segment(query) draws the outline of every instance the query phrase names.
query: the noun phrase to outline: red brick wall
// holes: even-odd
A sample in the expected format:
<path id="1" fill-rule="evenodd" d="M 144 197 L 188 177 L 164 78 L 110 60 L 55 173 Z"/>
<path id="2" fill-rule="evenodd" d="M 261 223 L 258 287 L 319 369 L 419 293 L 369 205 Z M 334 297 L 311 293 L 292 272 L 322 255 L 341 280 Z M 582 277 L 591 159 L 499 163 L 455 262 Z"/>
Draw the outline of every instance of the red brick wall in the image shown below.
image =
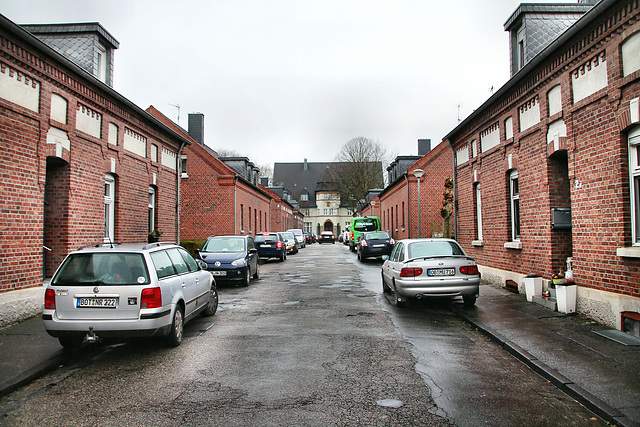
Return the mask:
<path id="1" fill-rule="evenodd" d="M 630 14 L 619 15 L 614 33 L 586 39 L 580 55 L 567 54 L 559 60 L 551 56 L 548 61 L 566 61 L 561 68 L 548 67 L 546 63 L 502 97 L 456 131 L 451 141 L 457 149 L 474 140 L 480 141 L 480 132 L 497 121 L 501 130 L 501 142 L 499 146 L 457 167 L 458 223 L 458 239 L 465 249 L 482 265 L 521 274 L 535 273 L 550 278 L 553 273 L 565 269 L 565 259 L 572 255 L 575 281 L 581 286 L 632 296 L 640 297 L 640 261 L 636 258 L 626 258 L 617 255 L 617 249 L 631 245 L 631 234 L 628 159 L 626 133 L 631 127 L 631 122 L 621 127 L 619 119 L 629 110 L 629 101 L 640 96 L 640 70 L 623 79 L 620 66 L 619 45 L 624 39 L 640 28 L 640 24 L 627 20 Z M 599 52 L 606 52 L 608 87 L 575 104 L 572 99 L 571 72 Z M 510 240 L 510 217 L 508 196 L 509 158 L 510 154 L 513 168 L 518 170 L 520 187 L 521 237 L 522 249 L 508 249 L 503 245 Z M 541 122 L 526 131 L 519 132 L 518 107 L 536 95 L 541 105 Z M 482 189 L 483 246 L 473 246 L 472 241 L 477 239 L 475 221 L 474 170 Z M 547 145 L 548 125 L 561 117 L 567 126 L 567 138 L 562 140 L 559 151 Z M 572 207 L 572 229 L 559 230 L 551 228 L 551 208 Z M 559 83 L 562 88 L 563 112 L 548 119 L 547 92 Z M 514 138 L 505 141 L 504 120 L 511 115 L 514 121 Z M 638 16 L 638 10 L 634 8 L 630 15 Z"/>
<path id="2" fill-rule="evenodd" d="M 11 34 L 2 32 L 3 71 L 10 69 L 40 83 L 40 107 L 38 112 L 30 111 L 0 97 L 0 168 L 3 172 L 0 199 L 0 245 L 3 249 L 3 261 L 0 265 L 0 291 L 42 285 L 43 269 L 49 277 L 68 252 L 82 245 L 103 241 L 105 172 L 116 176 L 115 240 L 121 242 L 140 242 L 148 240 L 148 189 L 151 184 L 157 185 L 157 225 L 164 233 L 162 240 L 175 240 L 177 236 L 176 221 L 177 188 L 175 171 L 150 160 L 150 145 L 155 142 L 161 153 L 163 145 L 176 154 L 180 143 L 179 139 L 153 123 L 136 107 L 129 107 L 113 99 L 90 81 L 85 81 L 59 64 L 43 57 L 30 46 L 18 44 Z M 96 138 L 76 129 L 76 110 L 79 102 L 100 114 L 102 119 L 101 138 Z M 122 144 L 125 126 L 147 138 L 147 156 L 142 158 L 123 149 Z M 53 91 L 67 100 L 67 124 L 50 119 L 50 100 Z M 52 125 L 66 132 L 71 147 L 56 153 L 55 144 L 47 144 L 47 133 Z M 119 127 L 119 145 L 114 146 L 107 144 L 109 121 Z M 43 244 L 53 251 L 47 251 L 43 262 Z M 116 167 L 112 171 L 112 159 Z"/>

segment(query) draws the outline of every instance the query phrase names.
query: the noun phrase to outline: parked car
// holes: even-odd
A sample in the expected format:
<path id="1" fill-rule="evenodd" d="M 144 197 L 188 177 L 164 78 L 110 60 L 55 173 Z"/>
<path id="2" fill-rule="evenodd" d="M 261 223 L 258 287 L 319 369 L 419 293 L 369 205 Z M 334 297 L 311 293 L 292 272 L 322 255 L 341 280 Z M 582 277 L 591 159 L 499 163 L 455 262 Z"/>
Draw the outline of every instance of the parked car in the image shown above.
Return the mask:
<path id="1" fill-rule="evenodd" d="M 456 241 L 449 239 L 433 239 L 408 239 L 397 242 L 389 258 L 384 261 L 382 268 L 382 285 L 384 293 L 393 293 L 396 306 L 404 306 L 409 298 L 436 297 L 451 297 L 462 296 L 465 306 L 474 306 L 479 293 L 480 276 L 476 262 L 468 256 Z"/>
<path id="2" fill-rule="evenodd" d="M 304 233 L 305 240 L 306 244 L 310 244 L 314 243 L 312 235 L 309 233 Z"/>
<path id="3" fill-rule="evenodd" d="M 360 261 L 363 261 L 367 258 L 378 258 L 384 255 L 390 255 L 395 243 L 394 238 L 393 240 L 387 231 L 375 231 L 373 232 L 364 232 L 359 235 L 357 245 L 357 256 Z"/>
<path id="4" fill-rule="evenodd" d="M 334 244 L 335 242 L 335 235 L 330 231 L 322 231 L 318 237 L 318 242 L 319 244 L 324 243 L 330 243 Z"/>
<path id="5" fill-rule="evenodd" d="M 178 346 L 182 342 L 184 324 L 198 315 L 209 316 L 215 314 L 218 306 L 218 295 L 215 281 L 203 262 L 198 262 L 182 247 L 172 244 L 159 243 L 145 244 L 100 244 L 80 248 L 68 254 L 56 271 L 45 290 L 43 318 L 46 331 L 53 337 L 57 337 L 61 345 L 67 348 L 79 347 L 85 341 L 94 341 L 105 338 L 163 337 L 170 346 Z"/>
<path id="6" fill-rule="evenodd" d="M 278 234 L 285 243 L 286 247 L 287 254 L 297 254 L 298 252 L 298 245 L 295 238 L 294 234 L 290 232 L 279 232 Z"/>
<path id="7" fill-rule="evenodd" d="M 306 247 L 306 243 L 302 229 L 288 229 L 287 232 L 290 232 L 294 234 L 297 243 L 299 248 L 304 248 Z"/>
<path id="8" fill-rule="evenodd" d="M 356 217 L 351 220 L 350 229 L 350 234 L 349 245 L 352 252 L 355 252 L 359 234 L 364 232 L 377 231 L 381 231 L 381 223 L 379 218 L 374 216 L 369 217 Z"/>
<path id="9" fill-rule="evenodd" d="M 242 286 L 248 286 L 251 276 L 255 279 L 259 279 L 259 256 L 253 238 L 245 235 L 231 236 L 212 236 L 207 239 L 200 250 L 197 251 L 197 257 L 207 263 L 207 268 L 215 278 L 217 282 L 238 283 Z"/>
<path id="10" fill-rule="evenodd" d="M 277 258 L 281 261 L 285 260 L 287 255 L 286 242 L 285 243 L 277 232 L 265 232 L 257 234 L 254 238 L 254 243 L 258 252 L 259 258 Z"/>

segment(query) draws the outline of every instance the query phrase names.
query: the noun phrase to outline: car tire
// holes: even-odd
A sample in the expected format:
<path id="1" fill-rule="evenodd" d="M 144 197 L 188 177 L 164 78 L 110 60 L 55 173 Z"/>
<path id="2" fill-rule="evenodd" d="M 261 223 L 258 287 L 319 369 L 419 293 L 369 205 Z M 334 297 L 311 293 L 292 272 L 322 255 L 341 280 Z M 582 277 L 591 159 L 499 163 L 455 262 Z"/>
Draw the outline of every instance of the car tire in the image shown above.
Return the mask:
<path id="1" fill-rule="evenodd" d="M 248 266 L 244 274 L 240 283 L 241 286 L 245 287 L 249 285 L 250 277 L 250 272 Z"/>
<path id="2" fill-rule="evenodd" d="M 76 349 L 80 347 L 84 339 L 84 337 L 80 336 L 67 336 L 65 337 L 58 337 L 59 343 L 66 349 Z"/>
<path id="3" fill-rule="evenodd" d="M 394 300 L 394 305 L 399 308 L 405 307 L 406 305 L 406 298 L 400 296 L 398 292 L 394 288 L 394 294 L 393 292 Z"/>
<path id="4" fill-rule="evenodd" d="M 256 264 L 256 269 L 252 277 L 254 278 L 252 279 L 259 279 L 259 264 Z"/>
<path id="5" fill-rule="evenodd" d="M 173 319 L 169 333 L 166 337 L 166 344 L 172 347 L 176 347 L 180 345 L 182 341 L 183 336 L 184 324 L 184 316 L 182 307 L 179 305 L 177 305 L 173 315 Z"/>
<path id="6" fill-rule="evenodd" d="M 201 313 L 201 317 L 207 317 L 211 316 L 215 314 L 217 310 L 219 302 L 219 298 L 217 289 L 214 285 L 210 290 L 210 298 L 205 309 Z"/>
<path id="7" fill-rule="evenodd" d="M 475 305 L 477 298 L 475 295 L 463 295 L 463 300 L 464 306 L 468 307 L 472 307 Z"/>
<path id="8" fill-rule="evenodd" d="M 279 258 L 280 263 L 281 262 L 285 261 L 286 257 L 286 254 L 281 254 Z"/>
<path id="9" fill-rule="evenodd" d="M 392 292 L 391 288 L 387 285 L 384 279 L 384 276 L 380 276 L 382 277 L 382 289 L 384 294 L 391 294 Z"/>
<path id="10" fill-rule="evenodd" d="M 296 254 L 298 253 L 298 247 L 296 246 L 293 253 Z"/>

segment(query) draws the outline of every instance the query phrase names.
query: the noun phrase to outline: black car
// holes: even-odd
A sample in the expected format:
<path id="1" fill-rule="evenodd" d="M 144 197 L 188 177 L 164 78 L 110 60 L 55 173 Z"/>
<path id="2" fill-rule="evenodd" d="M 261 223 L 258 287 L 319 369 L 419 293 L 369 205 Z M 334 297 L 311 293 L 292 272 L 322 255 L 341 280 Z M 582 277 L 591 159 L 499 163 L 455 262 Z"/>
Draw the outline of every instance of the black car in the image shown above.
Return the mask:
<path id="1" fill-rule="evenodd" d="M 258 280 L 259 274 L 259 257 L 252 236 L 211 236 L 206 240 L 201 249 L 197 251 L 197 257 L 207 263 L 207 269 L 214 276 L 217 283 L 238 283 L 244 286 L 248 285 L 251 277 Z"/>
<path id="2" fill-rule="evenodd" d="M 319 236 L 317 240 L 319 244 L 324 243 L 335 243 L 335 235 L 330 231 L 322 231 Z"/>
<path id="3" fill-rule="evenodd" d="M 362 261 L 368 258 L 376 257 L 381 257 L 384 255 L 390 255 L 395 243 L 387 231 L 373 231 L 362 233 L 358 236 L 357 249 L 357 253 L 358 259 Z"/>
<path id="4" fill-rule="evenodd" d="M 257 234 L 254 238 L 254 242 L 260 258 L 277 258 L 281 261 L 285 261 L 287 251 L 286 242 L 282 240 L 279 234 L 275 232 L 266 232 Z"/>

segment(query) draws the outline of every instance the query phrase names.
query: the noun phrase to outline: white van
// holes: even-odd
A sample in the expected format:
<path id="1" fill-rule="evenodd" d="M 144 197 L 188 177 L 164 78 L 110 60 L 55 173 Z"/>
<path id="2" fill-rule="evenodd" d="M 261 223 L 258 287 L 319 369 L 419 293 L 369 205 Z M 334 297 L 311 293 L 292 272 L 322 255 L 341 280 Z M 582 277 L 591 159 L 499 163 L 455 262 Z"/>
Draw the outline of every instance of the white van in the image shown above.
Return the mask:
<path id="1" fill-rule="evenodd" d="M 294 234 L 296 240 L 296 244 L 297 244 L 299 248 L 305 248 L 306 246 L 306 240 L 303 231 L 300 229 L 290 229 L 285 231 L 290 232 Z"/>

